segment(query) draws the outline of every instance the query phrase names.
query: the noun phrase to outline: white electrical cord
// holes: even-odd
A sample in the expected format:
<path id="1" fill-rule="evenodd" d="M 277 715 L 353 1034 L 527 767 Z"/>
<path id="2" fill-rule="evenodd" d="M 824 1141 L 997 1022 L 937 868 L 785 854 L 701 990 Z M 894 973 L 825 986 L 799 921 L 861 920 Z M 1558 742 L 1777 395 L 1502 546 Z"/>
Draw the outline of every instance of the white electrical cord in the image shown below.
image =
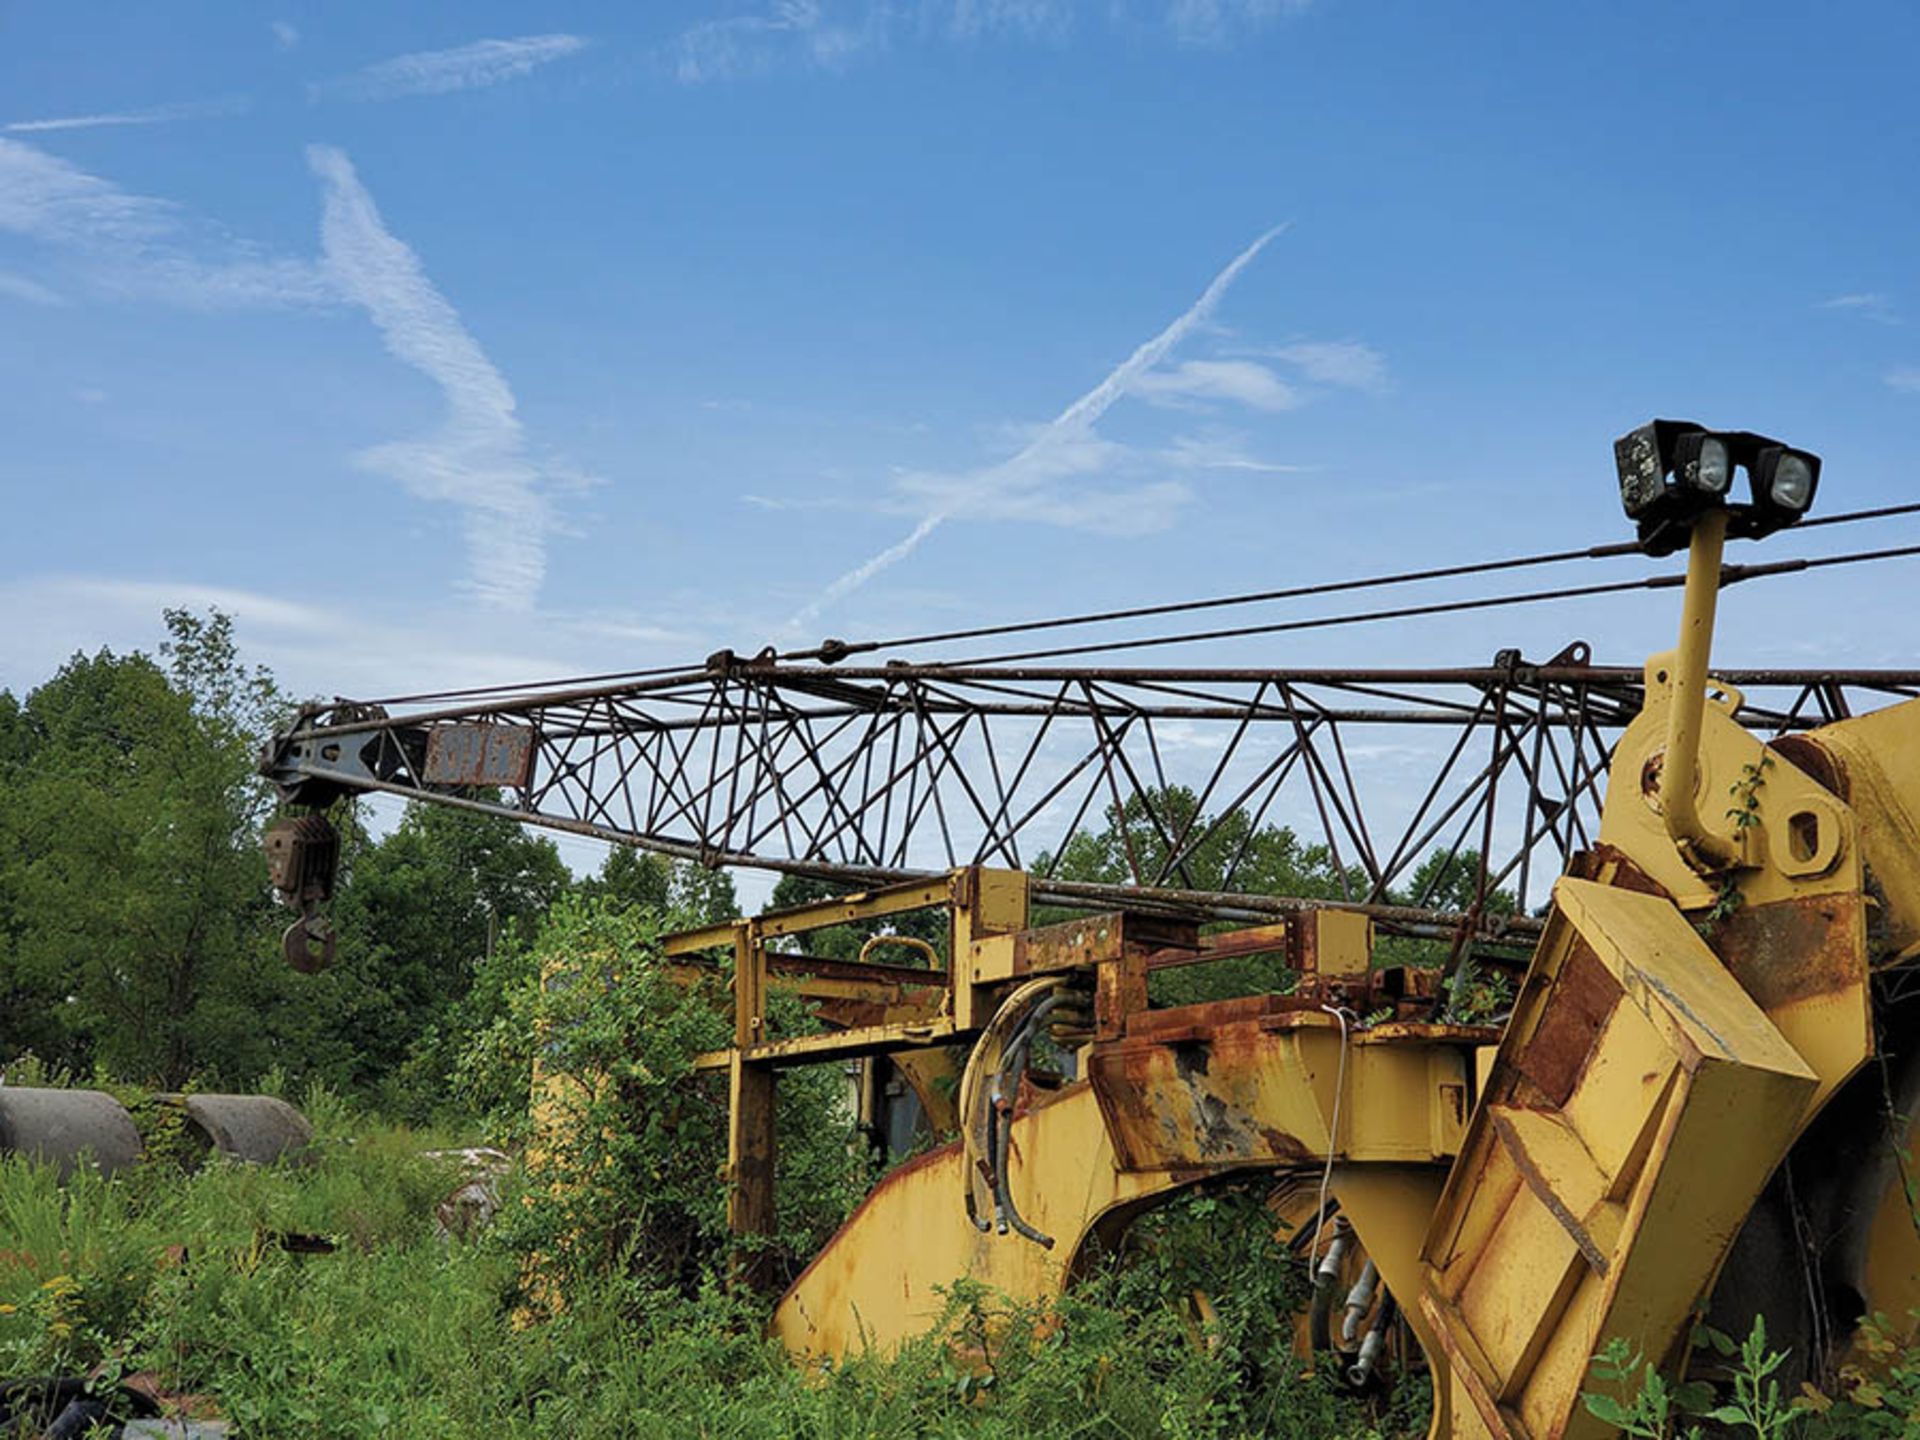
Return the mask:
<path id="1" fill-rule="evenodd" d="M 1320 1232 L 1324 1230 L 1329 1191 L 1335 1156 L 1339 1143 L 1340 1125 L 1349 1040 L 1349 1015 L 1357 1022 L 1359 1017 L 1343 1007 L 1323 1005 L 1320 1010 L 1335 1017 L 1340 1027 L 1340 1047 L 1327 1153 L 1318 1193 L 1316 1215 L 1317 1230 L 1309 1253 L 1309 1270 L 1310 1276 L 1318 1265 Z"/>

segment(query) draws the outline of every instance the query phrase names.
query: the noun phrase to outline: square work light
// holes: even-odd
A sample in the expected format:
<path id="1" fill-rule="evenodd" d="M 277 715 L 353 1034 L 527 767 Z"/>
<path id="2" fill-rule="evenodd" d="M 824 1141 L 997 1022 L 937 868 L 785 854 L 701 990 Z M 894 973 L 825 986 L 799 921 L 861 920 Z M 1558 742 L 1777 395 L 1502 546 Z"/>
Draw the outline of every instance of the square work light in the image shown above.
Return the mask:
<path id="1" fill-rule="evenodd" d="M 1641 545 L 1648 554 L 1665 555 L 1684 546 L 1696 520 L 1711 508 L 1729 510 L 1729 536 L 1757 539 L 1796 522 L 1810 510 L 1820 471 L 1819 457 L 1752 432 L 1716 432 L 1689 421 L 1653 420 L 1615 441 L 1616 462 L 1623 508 L 1639 529 Z M 1731 501 L 1734 471 L 1746 470 L 1752 498 L 1746 502 Z"/>

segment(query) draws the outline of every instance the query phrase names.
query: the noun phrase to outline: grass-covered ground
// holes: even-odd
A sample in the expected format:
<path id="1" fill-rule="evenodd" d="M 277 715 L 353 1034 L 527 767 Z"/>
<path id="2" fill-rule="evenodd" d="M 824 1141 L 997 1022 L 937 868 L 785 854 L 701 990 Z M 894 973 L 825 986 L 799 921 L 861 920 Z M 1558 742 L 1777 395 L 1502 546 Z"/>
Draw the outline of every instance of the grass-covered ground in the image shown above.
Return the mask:
<path id="1" fill-rule="evenodd" d="M 1277 1349 L 1250 1354 L 1279 1327 L 1244 1322 L 1226 1299 L 1218 1338 L 1201 1344 L 1167 1294 L 1190 1277 L 1167 1262 L 1098 1283 L 1039 1323 L 979 1295 L 956 1295 L 953 1322 L 971 1346 L 931 1338 L 888 1363 L 860 1362 L 828 1375 L 804 1376 L 760 1336 L 766 1303 L 711 1282 L 680 1291 L 629 1275 L 574 1282 L 559 1314 L 528 1324 L 521 1290 L 524 1262 L 507 1225 L 470 1241 L 437 1235 L 433 1207 L 458 1179 L 452 1166 L 419 1158 L 430 1137 L 356 1121 L 324 1102 L 310 1107 L 321 1133 L 318 1162 L 304 1169 L 253 1169 L 217 1162 L 190 1176 L 159 1160 L 108 1182 L 83 1173 L 62 1187 L 52 1173 L 16 1159 L 0 1162 L 0 1377 L 157 1372 L 164 1389 L 208 1394 L 246 1437 L 753 1436 L 1212 1436 L 1250 1433 L 1310 1437 L 1422 1434 L 1424 1426 L 1407 1407 L 1357 1408 Z M 333 1253 L 305 1253 L 282 1236 L 325 1236 Z M 1202 1212 L 1183 1223 L 1217 1229 L 1218 1216 Z"/>

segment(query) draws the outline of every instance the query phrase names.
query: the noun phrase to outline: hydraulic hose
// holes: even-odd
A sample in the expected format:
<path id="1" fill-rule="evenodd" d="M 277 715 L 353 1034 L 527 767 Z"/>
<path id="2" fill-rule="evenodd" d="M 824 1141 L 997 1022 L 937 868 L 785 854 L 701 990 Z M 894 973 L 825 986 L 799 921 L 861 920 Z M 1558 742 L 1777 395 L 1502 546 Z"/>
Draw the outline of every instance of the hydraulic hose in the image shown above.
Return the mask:
<path id="1" fill-rule="evenodd" d="M 962 1152 L 966 1210 L 971 1221 L 984 1232 L 994 1224 L 982 1214 L 975 1181 L 984 1182 L 987 1198 L 995 1200 L 999 1188 L 995 1179 L 998 1146 L 990 1100 L 984 1093 L 1000 1060 L 1005 1057 L 1010 1039 L 1022 1026 L 1032 1005 L 1067 983 L 1067 976 L 1055 975 L 1032 979 L 1014 990 L 991 1017 L 974 1046 L 962 1075 L 959 1097 L 959 1113 L 962 1124 Z M 980 1113 L 983 1098 L 987 1099 L 989 1114 L 983 1117 Z"/>
<path id="2" fill-rule="evenodd" d="M 1313 1271 L 1313 1288 L 1309 1314 L 1309 1338 L 1311 1349 L 1317 1354 L 1333 1350 L 1331 1318 L 1341 1270 L 1353 1243 L 1352 1231 L 1343 1216 L 1334 1219 L 1334 1237 Z"/>
<path id="3" fill-rule="evenodd" d="M 1345 1373 L 1348 1383 L 1356 1389 L 1365 1388 L 1374 1376 L 1390 1330 L 1397 1317 L 1397 1305 L 1390 1292 L 1383 1293 L 1375 1319 L 1367 1331 L 1354 1362 Z"/>
<path id="4" fill-rule="evenodd" d="M 1053 1248 L 1055 1240 L 1030 1225 L 1021 1215 L 1010 1189 L 1010 1147 L 1013 1110 L 1020 1078 L 1027 1068 L 1033 1040 L 1052 1014 L 1068 1001 L 1069 996 L 1057 990 L 1035 1004 L 1003 1054 L 1003 1060 L 992 1081 L 988 1100 L 991 1115 L 998 1118 L 994 1171 L 995 1223 L 1003 1234 L 1008 1225 L 1025 1238 L 1047 1249 Z"/>

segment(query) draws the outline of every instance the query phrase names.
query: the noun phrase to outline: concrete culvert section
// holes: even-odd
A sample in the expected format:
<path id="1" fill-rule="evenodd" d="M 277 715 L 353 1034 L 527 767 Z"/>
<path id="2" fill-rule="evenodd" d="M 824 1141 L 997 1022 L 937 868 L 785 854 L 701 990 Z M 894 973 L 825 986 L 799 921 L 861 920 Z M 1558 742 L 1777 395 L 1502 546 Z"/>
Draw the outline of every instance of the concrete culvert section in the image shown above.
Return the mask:
<path id="1" fill-rule="evenodd" d="M 126 1108 L 104 1092 L 0 1085 L 0 1153 L 28 1155 L 56 1167 L 64 1181 L 81 1162 L 90 1161 L 108 1176 L 134 1164 L 142 1153 L 141 1136 Z"/>
<path id="2" fill-rule="evenodd" d="M 189 1144 L 205 1152 L 210 1150 L 237 1161 L 254 1164 L 307 1163 L 312 1157 L 312 1126 L 298 1110 L 279 1098 L 257 1095 L 194 1094 L 157 1097 L 168 1108 L 181 1116 Z"/>

